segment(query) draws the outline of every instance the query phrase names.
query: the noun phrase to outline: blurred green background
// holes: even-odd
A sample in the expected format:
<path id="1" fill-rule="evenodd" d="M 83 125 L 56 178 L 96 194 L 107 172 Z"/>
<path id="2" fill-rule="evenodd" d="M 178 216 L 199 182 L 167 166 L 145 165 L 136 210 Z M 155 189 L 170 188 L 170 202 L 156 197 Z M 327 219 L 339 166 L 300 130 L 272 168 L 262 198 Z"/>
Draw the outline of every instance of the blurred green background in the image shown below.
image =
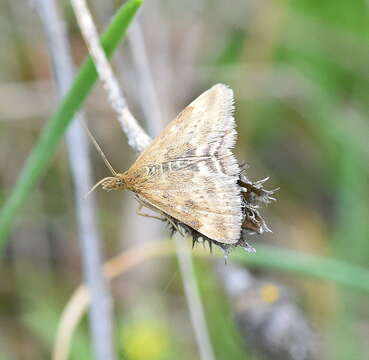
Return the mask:
<path id="1" fill-rule="evenodd" d="M 262 211 L 274 233 L 249 237 L 253 245 L 267 244 L 334 259 L 368 268 L 369 258 L 369 122 L 369 1 L 257 0 L 234 0 L 229 2 L 216 0 L 155 0 L 144 3 L 139 14 L 155 87 L 161 107 L 161 127 L 203 91 L 218 82 L 228 84 L 235 92 L 238 132 L 237 157 L 250 165 L 247 174 L 253 181 L 270 175 L 269 188 L 281 187 L 276 196 L 279 200 Z M 74 197 L 65 145 L 61 144 L 51 166 L 19 214 L 0 264 L 0 359 L 49 359 L 57 324 L 64 305 L 82 278 L 74 206 Z M 35 143 L 43 125 L 55 109 L 57 101 L 43 29 L 38 15 L 29 2 L 0 0 L 0 202 L 4 201 L 14 184 L 27 156 Z M 122 359 L 190 359 L 198 357 L 176 262 L 172 258 L 151 261 L 117 280 L 112 287 L 115 306 L 115 332 L 117 348 Z M 369 324 L 368 296 L 330 283 L 260 268 L 253 275 L 283 284 L 296 292 L 295 302 L 311 327 L 316 343 L 313 359 L 365 359 L 368 353 Z M 234 319 L 234 308 L 214 268 L 214 260 L 196 260 L 196 268 L 216 359 L 274 359 L 255 350 L 240 334 Z M 137 217 L 132 193 L 111 194 L 98 191 L 99 220 L 104 240 L 105 257 L 109 258 L 148 237 L 152 240 L 164 239 L 169 233 L 153 220 Z M 89 125 L 114 167 L 121 171 L 127 169 L 135 157 L 117 123 L 102 88 L 98 85 L 92 93 L 85 108 Z M 145 119 L 142 77 L 135 70 L 129 43 L 125 42 L 114 58 L 114 66 L 134 114 L 140 119 Z M 87 52 L 68 1 L 59 1 L 67 24 L 75 62 L 79 65 Z M 87 359 L 92 357 L 86 320 L 73 340 L 72 359 Z M 105 27 L 118 2 L 91 0 L 90 5 L 100 30 Z M 107 169 L 92 149 L 94 176 L 97 180 L 107 175 Z"/>

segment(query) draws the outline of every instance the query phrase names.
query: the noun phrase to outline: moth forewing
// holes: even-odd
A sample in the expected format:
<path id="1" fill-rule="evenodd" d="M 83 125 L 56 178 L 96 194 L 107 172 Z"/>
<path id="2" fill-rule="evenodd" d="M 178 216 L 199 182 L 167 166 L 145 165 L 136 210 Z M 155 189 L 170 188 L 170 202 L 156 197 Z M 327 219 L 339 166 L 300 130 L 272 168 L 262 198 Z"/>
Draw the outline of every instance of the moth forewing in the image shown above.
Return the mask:
<path id="1" fill-rule="evenodd" d="M 198 173 L 191 178 L 184 172 L 179 172 L 178 176 L 183 176 L 184 182 L 173 182 L 173 177 L 168 174 L 160 175 L 160 179 L 156 179 L 155 183 L 148 181 L 138 189 L 134 189 L 144 200 L 162 212 L 175 218 L 206 236 L 217 241 L 224 243 L 234 243 L 239 241 L 242 217 L 242 213 L 238 211 L 239 207 L 239 197 L 234 194 L 232 188 L 217 190 L 217 181 L 209 180 L 209 176 L 203 176 Z"/>
<path id="2" fill-rule="evenodd" d="M 242 215 L 240 189 L 237 183 L 240 170 L 238 164 L 231 151 L 236 139 L 235 122 L 233 116 L 233 91 L 227 87 L 219 84 L 206 91 L 183 110 L 163 131 L 141 155 L 128 171 L 128 175 L 136 173 L 141 169 L 145 169 L 146 176 L 138 177 L 132 190 L 137 193 L 149 203 L 165 213 L 175 218 L 198 231 L 202 234 L 221 243 L 236 243 L 240 237 Z"/>

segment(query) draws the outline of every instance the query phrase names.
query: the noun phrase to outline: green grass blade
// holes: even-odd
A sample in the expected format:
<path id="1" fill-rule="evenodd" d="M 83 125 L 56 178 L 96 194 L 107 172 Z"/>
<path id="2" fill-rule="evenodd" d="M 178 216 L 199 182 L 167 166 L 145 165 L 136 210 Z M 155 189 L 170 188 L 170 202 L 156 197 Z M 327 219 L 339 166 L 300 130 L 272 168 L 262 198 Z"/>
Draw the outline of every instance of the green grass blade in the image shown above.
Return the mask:
<path id="1" fill-rule="evenodd" d="M 45 126 L 38 141 L 27 160 L 14 189 L 0 212 L 0 254 L 6 243 L 12 222 L 19 209 L 32 189 L 40 178 L 54 154 L 57 146 L 76 112 L 80 109 L 83 103 L 97 79 L 97 73 L 94 65 L 90 57 L 83 64 L 72 85 L 69 91 L 62 100 L 54 114 Z M 101 41 L 103 47 L 108 57 L 110 58 L 125 34 L 128 27 L 135 15 L 143 0 L 130 0 L 118 10 L 112 21 L 102 36 Z"/>
<path id="2" fill-rule="evenodd" d="M 369 294 L 369 271 L 362 267 L 350 264 L 346 262 L 325 257 L 321 257 L 314 255 L 309 255 L 285 249 L 280 249 L 269 246 L 265 246 L 257 245 L 257 253 L 247 256 L 244 251 L 235 251 L 231 255 L 231 259 L 249 266 L 268 268 L 289 272 L 295 275 L 304 275 L 334 282 Z"/>

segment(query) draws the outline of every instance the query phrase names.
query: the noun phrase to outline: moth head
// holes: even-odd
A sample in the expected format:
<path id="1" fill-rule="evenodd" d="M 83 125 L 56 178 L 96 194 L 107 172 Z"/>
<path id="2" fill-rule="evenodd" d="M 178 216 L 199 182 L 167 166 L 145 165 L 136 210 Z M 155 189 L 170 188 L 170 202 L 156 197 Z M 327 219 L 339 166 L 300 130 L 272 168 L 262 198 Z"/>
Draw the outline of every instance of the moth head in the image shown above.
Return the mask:
<path id="1" fill-rule="evenodd" d="M 107 191 L 114 190 L 122 189 L 126 189 L 127 187 L 126 183 L 124 179 L 124 175 L 117 172 L 114 176 L 108 177 L 103 178 L 103 179 L 96 183 L 86 195 L 85 198 L 99 186 L 101 185 L 102 188 Z"/>
<path id="2" fill-rule="evenodd" d="M 117 173 L 116 175 L 112 177 L 108 177 L 101 180 L 98 184 L 101 184 L 102 188 L 107 191 L 114 190 L 123 189 L 127 188 L 126 183 L 124 180 L 123 174 L 121 174 Z"/>

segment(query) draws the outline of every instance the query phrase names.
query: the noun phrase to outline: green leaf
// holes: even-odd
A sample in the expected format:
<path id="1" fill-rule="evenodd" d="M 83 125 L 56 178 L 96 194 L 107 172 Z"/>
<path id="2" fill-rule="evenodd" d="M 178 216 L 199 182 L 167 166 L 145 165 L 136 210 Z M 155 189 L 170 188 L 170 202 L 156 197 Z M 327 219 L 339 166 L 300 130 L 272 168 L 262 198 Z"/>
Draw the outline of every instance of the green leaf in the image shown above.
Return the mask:
<path id="1" fill-rule="evenodd" d="M 295 274 L 319 278 L 323 280 L 333 281 L 341 285 L 349 286 L 353 289 L 369 293 L 369 271 L 362 267 L 354 265 L 335 259 L 305 254 L 290 250 L 276 248 L 269 246 L 258 245 L 256 253 L 246 257 L 244 251 L 235 251 L 231 254 L 231 258 L 239 262 L 250 266 L 268 268 L 286 271 Z"/>
<path id="2" fill-rule="evenodd" d="M 6 243 L 12 222 L 22 204 L 45 171 L 47 166 L 52 159 L 58 144 L 77 111 L 80 109 L 97 79 L 97 73 L 92 60 L 89 56 L 82 66 L 73 83 L 69 91 L 64 97 L 53 115 L 44 127 L 39 139 L 28 158 L 17 182 L 11 194 L 0 212 L 0 254 Z M 135 15 L 143 0 L 130 0 L 118 10 L 112 21 L 104 33 L 101 38 L 101 43 L 108 57 L 110 58 L 124 36 L 128 27 Z"/>

